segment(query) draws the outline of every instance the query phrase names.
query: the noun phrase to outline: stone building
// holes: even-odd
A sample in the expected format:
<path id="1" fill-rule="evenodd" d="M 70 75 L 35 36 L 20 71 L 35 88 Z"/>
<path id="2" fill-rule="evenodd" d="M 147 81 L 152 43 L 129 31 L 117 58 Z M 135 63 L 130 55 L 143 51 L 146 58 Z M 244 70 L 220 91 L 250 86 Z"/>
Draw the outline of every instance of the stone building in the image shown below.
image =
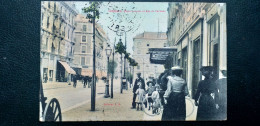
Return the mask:
<path id="1" fill-rule="evenodd" d="M 75 74 L 75 71 L 70 67 L 73 60 L 74 44 L 75 44 L 74 37 L 74 31 L 75 27 L 74 22 L 74 18 L 77 14 L 74 3 L 72 2 L 64 2 L 58 1 L 60 2 L 48 1 L 42 1 L 41 4 L 41 40 L 40 38 L 41 44 L 41 76 L 44 82 L 65 82 L 70 80 L 72 74 Z M 48 80 L 46 80 L 46 75 L 47 77 Z"/>
<path id="2" fill-rule="evenodd" d="M 74 32 L 75 34 L 75 42 L 76 40 L 75 47 L 75 51 L 73 65 L 74 63 L 74 69 L 76 69 L 77 73 L 81 75 L 86 76 L 92 77 L 93 71 L 93 25 L 90 21 L 90 20 L 86 18 L 86 16 L 81 15 L 77 15 L 76 19 L 75 17 L 76 28 Z M 96 28 L 95 32 L 96 36 L 95 38 L 96 56 L 96 76 L 99 78 L 106 76 L 107 68 L 107 58 L 105 52 L 105 48 L 107 47 L 109 39 L 108 38 L 106 34 L 103 30 L 100 24 L 96 24 Z"/>
<path id="3" fill-rule="evenodd" d="M 214 66 L 214 71 L 216 79 L 220 77 L 219 71 L 227 69 L 227 54 L 226 19 L 226 4 L 220 3 L 203 3 L 176 2 L 172 3 L 169 3 L 168 12 L 168 31 L 167 29 L 168 44 L 171 46 L 177 46 L 177 54 L 173 57 L 176 59 L 174 64 L 184 67 L 183 78 L 187 81 L 189 90 L 193 97 L 197 89 L 198 83 L 203 78 L 199 69 L 203 66 Z"/>
<path id="4" fill-rule="evenodd" d="M 136 67 L 134 67 L 134 78 L 136 77 L 136 73 L 140 72 L 141 73 L 143 78 L 147 81 L 149 77 L 153 77 L 157 78 L 161 72 L 162 73 L 164 70 L 164 66 L 162 65 L 152 64 L 150 63 L 150 59 L 149 48 L 161 48 L 168 47 L 167 42 L 167 37 L 165 32 L 145 32 L 138 35 L 133 38 L 133 59 L 135 59 L 138 64 L 138 66 Z"/>

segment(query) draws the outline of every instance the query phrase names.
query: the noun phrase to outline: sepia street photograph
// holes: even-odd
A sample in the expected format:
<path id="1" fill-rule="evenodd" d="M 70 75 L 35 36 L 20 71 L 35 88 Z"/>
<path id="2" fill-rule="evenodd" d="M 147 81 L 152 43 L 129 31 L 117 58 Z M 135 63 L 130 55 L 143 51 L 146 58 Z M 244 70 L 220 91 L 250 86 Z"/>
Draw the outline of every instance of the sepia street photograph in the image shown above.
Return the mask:
<path id="1" fill-rule="evenodd" d="M 227 121 L 227 42 L 226 3 L 188 2 L 119 2 L 97 1 L 41 1 L 40 48 L 40 75 L 39 106 L 39 121 L 43 122 L 92 121 Z"/>

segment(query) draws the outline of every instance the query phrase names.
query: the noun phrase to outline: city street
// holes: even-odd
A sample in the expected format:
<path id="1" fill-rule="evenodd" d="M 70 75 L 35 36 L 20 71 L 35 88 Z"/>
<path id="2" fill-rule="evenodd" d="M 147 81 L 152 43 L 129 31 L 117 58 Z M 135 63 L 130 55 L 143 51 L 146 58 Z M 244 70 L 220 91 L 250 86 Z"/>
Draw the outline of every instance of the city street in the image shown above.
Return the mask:
<path id="1" fill-rule="evenodd" d="M 69 85 L 68 84 L 67 82 L 57 82 L 53 83 L 43 83 L 43 86 L 44 96 L 47 97 L 47 102 L 53 98 L 59 99 L 58 100 L 60 104 L 62 113 L 77 107 L 82 105 L 91 101 L 91 86 L 89 89 L 86 85 L 86 88 L 83 88 L 83 86 L 82 82 L 78 82 L 76 89 L 75 87 L 74 89 L 73 84 Z M 96 85 L 96 100 L 100 99 L 98 98 L 103 98 L 105 90 L 105 85 L 104 81 L 100 80 L 99 80 Z M 120 90 L 119 80 L 114 79 L 114 93 L 119 92 Z M 110 88 L 109 91 L 111 90 Z"/>
<path id="2" fill-rule="evenodd" d="M 101 121 L 105 120 L 110 121 L 143 121 L 141 120 L 148 121 L 161 121 L 162 112 L 157 115 L 152 114 L 147 108 L 143 111 L 138 111 L 135 109 L 130 109 L 133 95 L 131 87 L 129 90 L 123 90 L 123 94 L 120 94 L 120 80 L 114 79 L 114 99 L 108 98 L 104 98 L 105 86 L 104 81 L 99 80 L 97 84 L 96 103 L 96 111 L 94 112 L 90 111 L 91 105 L 91 88 L 83 88 L 83 84 L 79 81 L 76 88 L 73 87 L 73 85 L 69 85 L 65 83 L 58 82 L 54 83 L 43 84 L 43 89 L 45 97 L 47 97 L 47 102 L 53 98 L 57 98 L 60 103 L 63 121 Z M 196 120 L 197 107 L 194 106 L 194 101 L 188 98 L 186 100 L 187 117 L 186 120 Z"/>

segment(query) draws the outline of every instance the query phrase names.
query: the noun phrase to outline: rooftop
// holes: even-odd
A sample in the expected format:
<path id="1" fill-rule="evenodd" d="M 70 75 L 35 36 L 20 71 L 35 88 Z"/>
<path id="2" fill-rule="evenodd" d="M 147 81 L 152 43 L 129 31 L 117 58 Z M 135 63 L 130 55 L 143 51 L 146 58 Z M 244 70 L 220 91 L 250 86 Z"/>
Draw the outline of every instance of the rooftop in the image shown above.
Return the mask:
<path id="1" fill-rule="evenodd" d="M 137 35 L 132 39 L 167 39 L 167 36 L 165 32 L 144 32 L 142 33 Z"/>

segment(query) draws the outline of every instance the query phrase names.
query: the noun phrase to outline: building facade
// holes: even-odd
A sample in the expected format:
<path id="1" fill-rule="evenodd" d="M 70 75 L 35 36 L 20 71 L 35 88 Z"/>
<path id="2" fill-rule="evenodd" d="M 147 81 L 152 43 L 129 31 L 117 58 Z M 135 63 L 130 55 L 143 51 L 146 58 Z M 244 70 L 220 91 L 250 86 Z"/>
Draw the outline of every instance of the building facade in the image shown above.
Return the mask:
<path id="1" fill-rule="evenodd" d="M 167 29 L 168 44 L 172 46 L 177 46 L 177 52 L 174 56 L 175 60 L 174 64 L 184 67 L 183 77 L 187 82 L 190 93 L 191 93 L 193 97 L 197 90 L 198 82 L 203 79 L 203 78 L 199 69 L 203 66 L 214 66 L 214 74 L 216 79 L 220 78 L 219 70 L 227 70 L 227 52 L 226 13 L 226 4 L 222 3 L 195 3 L 183 2 L 179 3 L 177 2 L 175 3 L 169 3 L 168 12 L 168 31 Z"/>
<path id="2" fill-rule="evenodd" d="M 164 70 L 164 66 L 163 65 L 153 64 L 150 63 L 150 59 L 149 48 L 163 48 L 168 47 L 167 42 L 167 37 L 165 31 L 164 33 L 160 32 L 145 32 L 138 35 L 133 38 L 133 59 L 135 59 L 138 64 L 138 66 L 134 67 L 134 78 L 136 78 L 136 73 L 141 73 L 143 78 L 147 81 L 149 77 L 153 77 L 157 78 Z"/>
<path id="3" fill-rule="evenodd" d="M 42 1 L 41 4 L 41 52 L 41 77 L 43 80 L 43 82 L 63 82 L 70 81 L 72 74 L 75 74 L 75 71 L 70 67 L 73 61 L 74 43 L 75 45 L 74 36 L 74 31 L 75 27 L 74 22 L 74 18 L 77 14 L 74 3 L 72 2 L 62 2 L 46 1 Z"/>
<path id="4" fill-rule="evenodd" d="M 91 23 L 89 19 L 85 18 L 87 17 L 82 15 L 77 15 L 76 19 L 75 17 L 76 28 L 74 32 L 75 34 L 75 52 L 74 57 L 73 66 L 77 73 L 81 75 L 86 76 L 92 77 L 93 71 L 93 23 Z M 103 30 L 101 26 L 102 25 L 96 24 L 95 34 L 96 60 L 96 75 L 99 79 L 100 78 L 104 76 L 106 77 L 107 67 L 107 57 L 105 52 L 105 48 L 107 47 L 109 40 L 106 34 Z"/>

